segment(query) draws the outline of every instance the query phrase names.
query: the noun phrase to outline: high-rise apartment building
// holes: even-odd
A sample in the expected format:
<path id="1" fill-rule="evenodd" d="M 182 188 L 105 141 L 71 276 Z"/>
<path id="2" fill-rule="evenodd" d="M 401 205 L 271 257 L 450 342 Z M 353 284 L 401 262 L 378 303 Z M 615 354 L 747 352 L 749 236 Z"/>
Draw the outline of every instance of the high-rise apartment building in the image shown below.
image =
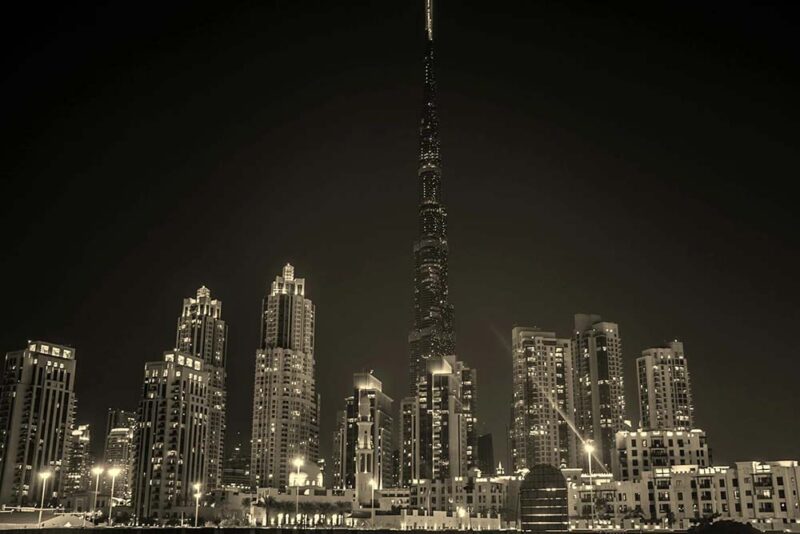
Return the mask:
<path id="1" fill-rule="evenodd" d="M 372 455 L 370 462 L 372 477 L 375 481 L 376 489 L 390 488 L 394 468 L 392 454 L 394 449 L 392 408 L 393 400 L 383 392 L 382 382 L 370 373 L 355 373 L 353 379 L 353 395 L 345 398 L 345 409 L 341 415 L 340 424 L 334 437 L 334 454 L 339 457 L 334 459 L 334 481 L 340 480 L 340 488 L 356 488 L 359 469 L 357 454 L 359 446 L 359 425 L 369 429 L 369 449 Z"/>
<path id="2" fill-rule="evenodd" d="M 63 492 L 65 496 L 73 495 L 90 490 L 90 471 L 92 463 L 91 442 L 91 434 L 90 425 L 84 424 L 75 426 L 70 432 L 69 436 L 66 459 L 66 467 L 64 474 Z"/>
<path id="3" fill-rule="evenodd" d="M 251 470 L 256 487 L 272 487 L 283 489 L 287 487 L 295 458 L 305 462 L 316 463 L 319 455 L 319 399 L 316 392 L 314 346 L 315 308 L 311 300 L 305 296 L 305 279 L 294 277 L 294 268 L 288 263 L 281 274 L 276 277 L 263 301 L 261 337 L 261 346 L 256 354 L 255 379 L 253 406 Z"/>
<path id="4" fill-rule="evenodd" d="M 75 350 L 70 347 L 39 341 L 31 341 L 24 350 L 6 353 L 0 387 L 0 503 L 10 505 L 39 505 L 42 493 L 42 483 L 46 483 L 45 494 L 50 497 L 59 496 L 62 487 L 64 471 L 76 403 L 74 388 L 76 372 Z M 45 472 L 51 473 L 47 479 L 39 476 Z"/>
<path id="5" fill-rule="evenodd" d="M 195 486 L 206 480 L 206 448 L 209 411 L 208 385 L 211 374 L 204 370 L 204 361 L 190 353 L 175 350 L 165 352 L 162 361 L 146 363 L 142 391 L 134 440 L 135 459 L 132 479 L 133 485 L 133 513 L 141 520 L 149 518 L 160 520 L 177 515 L 171 508 L 194 505 Z"/>
<path id="6" fill-rule="evenodd" d="M 643 351 L 641 357 L 637 359 L 637 371 L 640 411 L 640 428 L 647 430 L 669 429 L 690 431 L 693 427 L 693 407 L 688 366 L 682 342 L 676 340 L 663 347 L 650 348 Z"/>
<path id="7" fill-rule="evenodd" d="M 595 448 L 594 457 L 601 462 L 607 469 L 611 468 L 616 432 L 626 429 L 625 418 L 625 402 L 623 376 L 622 343 L 617 323 L 603 321 L 599 315 L 576 314 L 572 347 L 573 355 L 575 423 L 584 440 L 590 440 Z M 577 461 L 585 463 L 585 455 L 579 453 Z"/>
<path id="8" fill-rule="evenodd" d="M 125 428 L 134 429 L 135 427 L 137 416 L 136 411 L 131 411 L 115 408 L 109 408 L 107 412 L 105 432 L 105 436 L 109 435 L 113 429 L 120 428 Z"/>
<path id="9" fill-rule="evenodd" d="M 131 497 L 131 485 L 130 474 L 132 470 L 134 427 L 113 427 L 106 437 L 104 461 L 106 469 L 118 469 L 119 473 L 114 480 L 114 497 L 128 502 Z M 104 491 L 110 493 L 110 478 L 104 478 Z"/>
<path id="10" fill-rule="evenodd" d="M 204 484 L 208 489 L 222 487 L 222 476 L 224 452 L 224 436 L 226 425 L 226 360 L 228 329 L 222 317 L 222 302 L 216 299 L 212 299 L 210 290 L 204 286 L 197 290 L 196 298 L 184 298 L 182 312 L 177 324 L 176 349 L 193 355 L 204 362 L 204 369 L 210 374 L 207 389 L 209 396 L 209 406 L 207 438 L 206 444 L 207 478 Z"/>
<path id="11" fill-rule="evenodd" d="M 574 409 L 572 363 L 572 344 L 570 340 L 557 337 L 555 333 L 543 331 L 537 328 L 515 327 L 512 331 L 513 392 L 511 431 L 513 470 L 528 469 L 540 464 L 547 464 L 558 468 L 576 465 L 576 437 L 571 427 Z"/>
<path id="12" fill-rule="evenodd" d="M 414 278 L 414 316 L 413 327 L 409 335 L 409 395 L 415 395 L 417 381 L 425 372 L 425 359 L 455 354 L 454 309 L 449 300 L 448 267 L 447 214 L 442 201 L 440 144 L 436 89 L 434 73 L 434 56 L 432 0 L 426 0 L 426 49 L 424 57 L 424 100 L 419 129 L 419 160 L 417 173 L 419 182 L 418 237 L 413 246 L 415 263 Z"/>
<path id="13" fill-rule="evenodd" d="M 462 381 L 463 369 L 453 356 L 430 358 L 426 359 L 426 373 L 418 380 L 416 397 L 404 399 L 401 406 L 401 442 L 403 449 L 401 456 L 403 463 L 401 470 L 401 481 L 405 486 L 417 479 L 441 480 L 453 477 L 465 476 L 467 469 L 467 422 L 469 414 L 464 411 Z"/>

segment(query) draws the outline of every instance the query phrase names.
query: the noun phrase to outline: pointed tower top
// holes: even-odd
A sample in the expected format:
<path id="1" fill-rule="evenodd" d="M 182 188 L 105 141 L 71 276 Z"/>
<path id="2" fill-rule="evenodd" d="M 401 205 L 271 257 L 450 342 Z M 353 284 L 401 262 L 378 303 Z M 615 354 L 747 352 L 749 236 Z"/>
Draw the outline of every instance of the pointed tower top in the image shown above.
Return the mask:
<path id="1" fill-rule="evenodd" d="M 294 268 L 291 264 L 287 263 L 284 267 L 283 272 L 283 277 L 285 281 L 293 281 L 294 279 Z"/>
<path id="2" fill-rule="evenodd" d="M 433 0 L 426 0 L 425 8 L 426 24 L 427 37 L 429 41 L 433 41 Z"/>
<path id="3" fill-rule="evenodd" d="M 205 286 L 203 284 L 197 291 L 197 297 L 198 299 L 203 298 L 210 298 L 211 293 L 209 289 Z"/>

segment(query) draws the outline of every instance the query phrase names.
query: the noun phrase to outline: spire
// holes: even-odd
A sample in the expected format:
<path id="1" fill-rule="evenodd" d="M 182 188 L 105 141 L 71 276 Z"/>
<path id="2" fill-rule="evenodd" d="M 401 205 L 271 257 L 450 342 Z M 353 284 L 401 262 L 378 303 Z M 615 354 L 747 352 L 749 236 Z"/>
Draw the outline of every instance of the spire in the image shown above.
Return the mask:
<path id="1" fill-rule="evenodd" d="M 433 0 L 426 0 L 425 10 L 426 20 L 426 26 L 427 38 L 429 42 L 433 42 Z"/>

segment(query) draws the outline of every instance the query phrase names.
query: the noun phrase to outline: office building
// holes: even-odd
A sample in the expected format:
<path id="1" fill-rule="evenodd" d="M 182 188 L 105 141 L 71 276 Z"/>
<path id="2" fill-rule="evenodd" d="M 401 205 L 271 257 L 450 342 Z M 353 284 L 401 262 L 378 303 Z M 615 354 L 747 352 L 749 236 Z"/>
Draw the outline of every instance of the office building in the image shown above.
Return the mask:
<path id="1" fill-rule="evenodd" d="M 569 497 L 566 479 L 558 468 L 548 464 L 539 464 L 531 467 L 520 486 L 519 493 L 519 514 L 520 530 L 527 532 L 547 533 L 552 532 L 569 532 Z"/>

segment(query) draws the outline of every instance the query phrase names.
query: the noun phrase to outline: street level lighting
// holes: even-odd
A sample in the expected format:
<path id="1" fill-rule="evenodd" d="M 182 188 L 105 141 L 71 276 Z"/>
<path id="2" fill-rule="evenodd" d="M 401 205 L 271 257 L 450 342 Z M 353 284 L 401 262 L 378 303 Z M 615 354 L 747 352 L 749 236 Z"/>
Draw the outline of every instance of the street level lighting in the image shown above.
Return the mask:
<path id="1" fill-rule="evenodd" d="M 588 469 L 590 489 L 591 518 L 593 524 L 594 523 L 595 513 L 595 505 L 593 495 L 592 465 L 592 455 L 595 449 L 595 448 L 591 441 L 586 441 L 584 445 L 584 449 L 587 455 Z"/>
<path id="2" fill-rule="evenodd" d="M 298 457 L 293 460 L 293 465 L 297 468 L 296 483 L 296 518 L 299 514 L 299 496 L 300 474 L 300 469 L 304 464 L 304 460 L 302 457 Z"/>
<path id="3" fill-rule="evenodd" d="M 53 474 L 49 471 L 44 471 L 39 473 L 39 476 L 42 480 L 42 489 L 41 504 L 39 513 L 38 522 L 39 526 L 41 526 L 42 520 L 42 514 L 44 505 L 45 493 L 48 478 Z"/>
<path id="4" fill-rule="evenodd" d="M 112 523 L 112 515 L 114 500 L 114 491 L 115 481 L 116 477 L 121 473 L 121 469 L 117 467 L 113 467 L 108 470 L 108 474 L 112 477 L 111 489 L 110 493 L 109 514 L 109 527 Z"/>
<path id="5" fill-rule="evenodd" d="M 194 525 L 195 529 L 198 525 L 199 507 L 199 502 L 201 495 L 200 491 L 202 487 L 200 483 L 194 483 L 193 487 L 195 491 L 195 495 L 194 495 L 196 502 L 195 512 Z"/>
<path id="6" fill-rule="evenodd" d="M 94 495 L 93 514 L 95 513 L 97 506 L 97 500 L 99 489 L 99 485 L 100 475 L 104 472 L 104 468 L 101 466 L 95 466 L 91 471 L 96 477 L 96 485 Z"/>
<path id="7" fill-rule="evenodd" d="M 464 528 L 464 523 L 463 521 L 466 514 L 466 510 L 462 507 L 458 507 L 457 510 L 457 514 L 460 520 L 459 523 L 459 527 L 462 531 Z"/>

